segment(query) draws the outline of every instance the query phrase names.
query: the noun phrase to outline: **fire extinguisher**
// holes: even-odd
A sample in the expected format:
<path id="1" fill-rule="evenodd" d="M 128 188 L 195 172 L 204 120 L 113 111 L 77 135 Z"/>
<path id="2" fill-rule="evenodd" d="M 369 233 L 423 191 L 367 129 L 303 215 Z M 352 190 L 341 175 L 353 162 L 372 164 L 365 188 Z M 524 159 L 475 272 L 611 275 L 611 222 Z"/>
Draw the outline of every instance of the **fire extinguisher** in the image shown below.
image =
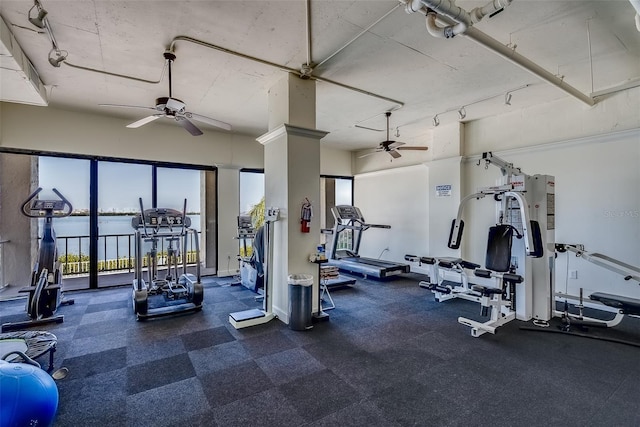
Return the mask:
<path id="1" fill-rule="evenodd" d="M 310 233 L 310 222 L 313 215 L 312 206 L 308 198 L 305 198 L 305 202 L 302 204 L 301 213 L 301 233 Z"/>

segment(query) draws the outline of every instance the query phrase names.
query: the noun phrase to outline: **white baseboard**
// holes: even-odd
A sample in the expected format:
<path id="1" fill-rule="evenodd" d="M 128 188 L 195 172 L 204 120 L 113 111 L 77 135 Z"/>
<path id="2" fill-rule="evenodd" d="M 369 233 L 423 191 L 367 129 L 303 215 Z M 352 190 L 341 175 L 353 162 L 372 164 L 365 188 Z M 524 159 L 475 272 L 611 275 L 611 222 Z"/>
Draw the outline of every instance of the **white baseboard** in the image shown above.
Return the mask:
<path id="1" fill-rule="evenodd" d="M 288 316 L 288 312 L 287 310 L 283 310 L 278 307 L 273 306 L 272 308 L 272 312 L 276 315 L 279 320 L 286 324 L 290 323 L 289 322 Z"/>

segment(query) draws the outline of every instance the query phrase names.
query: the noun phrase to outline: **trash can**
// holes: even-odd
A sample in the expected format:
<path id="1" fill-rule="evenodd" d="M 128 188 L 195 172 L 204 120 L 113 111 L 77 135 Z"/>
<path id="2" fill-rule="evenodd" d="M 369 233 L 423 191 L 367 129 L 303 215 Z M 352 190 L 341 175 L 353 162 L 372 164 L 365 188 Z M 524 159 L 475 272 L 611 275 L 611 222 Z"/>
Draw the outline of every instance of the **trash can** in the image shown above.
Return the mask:
<path id="1" fill-rule="evenodd" d="M 312 328 L 312 294 L 313 276 L 305 274 L 293 274 L 288 276 L 289 292 L 289 328 L 293 330 L 304 331 Z"/>

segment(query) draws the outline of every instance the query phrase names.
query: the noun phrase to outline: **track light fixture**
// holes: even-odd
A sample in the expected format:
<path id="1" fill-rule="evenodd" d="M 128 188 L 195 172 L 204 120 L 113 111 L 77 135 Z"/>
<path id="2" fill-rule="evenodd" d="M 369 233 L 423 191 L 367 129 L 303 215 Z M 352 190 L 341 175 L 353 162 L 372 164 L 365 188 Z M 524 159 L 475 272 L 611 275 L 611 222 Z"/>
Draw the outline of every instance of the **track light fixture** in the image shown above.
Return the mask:
<path id="1" fill-rule="evenodd" d="M 34 0 L 34 4 L 28 12 L 28 20 L 35 26 L 39 28 L 44 29 L 46 24 L 44 20 L 48 12 L 44 9 L 38 0 Z M 31 14 L 34 8 L 38 11 L 37 16 L 32 17 Z"/>
<path id="2" fill-rule="evenodd" d="M 49 56 L 48 59 L 50 64 L 55 67 L 60 67 L 60 63 L 67 59 L 68 53 L 67 51 L 61 51 L 54 48 L 49 52 Z"/>
<path id="3" fill-rule="evenodd" d="M 39 28 L 45 29 L 48 36 L 52 44 L 52 48 L 48 56 L 48 60 L 51 65 L 58 68 L 62 62 L 66 60 L 68 53 L 67 51 L 60 50 L 53 33 L 47 18 L 48 13 L 43 7 L 39 0 L 34 0 L 34 5 L 28 10 L 28 20 L 35 26 Z M 31 14 L 34 9 L 38 10 L 37 16 L 31 16 Z"/>
<path id="4" fill-rule="evenodd" d="M 502 92 L 469 102 L 462 106 L 458 108 L 454 107 L 437 113 L 433 116 L 432 123 L 435 128 L 440 124 L 439 115 L 444 114 L 456 112 L 458 113 L 459 120 L 465 119 L 467 115 L 466 106 L 469 106 L 484 102 L 492 99 L 497 98 L 504 96 L 504 105 L 511 105 L 512 93 L 520 90 L 525 89 L 531 86 L 531 84 L 525 84 L 525 85 L 515 88 L 507 90 L 505 93 Z"/>

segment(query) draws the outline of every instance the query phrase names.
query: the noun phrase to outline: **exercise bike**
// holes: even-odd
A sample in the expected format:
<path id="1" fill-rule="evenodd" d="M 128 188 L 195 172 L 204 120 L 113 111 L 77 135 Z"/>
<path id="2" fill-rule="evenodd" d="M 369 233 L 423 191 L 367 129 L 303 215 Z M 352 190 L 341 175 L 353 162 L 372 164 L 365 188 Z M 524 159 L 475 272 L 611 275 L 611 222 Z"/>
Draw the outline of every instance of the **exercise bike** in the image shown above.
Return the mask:
<path id="1" fill-rule="evenodd" d="M 22 203 L 21 212 L 29 218 L 44 218 L 43 233 L 38 252 L 38 260 L 33 269 L 31 277 L 31 285 L 23 288 L 18 292 L 28 293 L 28 300 L 26 306 L 27 313 L 30 320 L 21 322 L 2 324 L 2 332 L 49 323 L 62 323 L 65 316 L 55 314 L 60 305 L 72 305 L 75 300 L 63 300 L 62 280 L 57 253 L 55 230 L 53 228 L 53 219 L 67 217 L 72 213 L 73 208 L 71 204 L 55 187 L 52 191 L 60 198 L 56 200 L 45 200 L 36 198 L 43 188 L 38 188 Z"/>

